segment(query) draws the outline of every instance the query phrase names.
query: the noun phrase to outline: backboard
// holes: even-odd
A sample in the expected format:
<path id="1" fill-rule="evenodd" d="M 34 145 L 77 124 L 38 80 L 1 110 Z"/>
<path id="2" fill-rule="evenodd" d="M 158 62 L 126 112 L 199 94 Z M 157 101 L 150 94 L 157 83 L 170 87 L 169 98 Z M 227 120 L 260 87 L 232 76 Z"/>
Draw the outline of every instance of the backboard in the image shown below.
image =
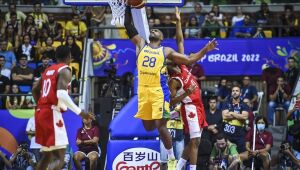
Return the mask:
<path id="1" fill-rule="evenodd" d="M 172 7 L 177 6 L 183 6 L 184 4 L 184 0 L 146 0 L 146 6 L 168 6 Z M 100 6 L 104 5 L 108 5 L 108 0 L 64 0 L 64 3 L 68 5 L 80 5 L 95 6 L 99 5 Z"/>

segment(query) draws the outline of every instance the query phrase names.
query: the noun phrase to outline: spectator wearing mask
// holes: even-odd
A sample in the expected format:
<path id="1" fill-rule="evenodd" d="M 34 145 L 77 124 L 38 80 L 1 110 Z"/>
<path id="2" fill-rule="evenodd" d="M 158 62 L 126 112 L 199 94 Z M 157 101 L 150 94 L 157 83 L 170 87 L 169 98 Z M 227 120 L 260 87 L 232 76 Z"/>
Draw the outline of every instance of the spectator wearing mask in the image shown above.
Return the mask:
<path id="1" fill-rule="evenodd" d="M 75 153 L 73 158 L 76 169 L 81 169 L 81 161 L 85 159 L 85 158 L 89 159 L 90 164 L 90 168 L 91 170 L 95 170 L 97 166 L 97 160 L 99 156 L 102 153 L 99 153 L 98 145 L 99 137 L 99 130 L 97 126 L 93 126 L 92 123 L 93 120 L 90 118 L 86 119 L 83 119 L 83 127 L 78 129 L 76 137 L 76 144 L 78 147 L 78 151 L 76 152 Z"/>
<path id="2" fill-rule="evenodd" d="M 246 167 L 251 167 L 251 159 L 249 158 L 254 158 L 255 166 L 256 167 L 262 166 L 264 170 L 266 170 L 270 169 L 270 164 L 271 158 L 270 154 L 271 148 L 273 145 L 273 138 L 271 133 L 265 130 L 268 128 L 268 123 L 266 118 L 260 115 L 256 117 L 255 122 L 256 129 L 255 138 L 255 146 L 254 150 L 252 150 L 253 142 L 253 130 L 251 131 L 252 133 L 248 133 L 246 137 L 246 148 L 249 154 L 248 160 L 246 164 Z"/>
<path id="3" fill-rule="evenodd" d="M 299 68 L 297 68 L 297 64 L 295 59 L 294 57 L 290 57 L 286 60 L 288 60 L 287 68 L 288 66 L 288 68 L 284 75 L 286 80 L 288 84 L 291 88 L 294 88 L 295 84 L 296 83 L 299 71 Z"/>
<path id="4" fill-rule="evenodd" d="M 22 142 L 18 147 L 15 153 L 11 156 L 10 161 L 12 165 L 12 169 L 17 170 L 25 170 L 23 169 L 30 170 L 34 170 L 36 165 L 36 160 L 34 154 L 29 151 L 28 145 L 26 142 Z"/>
<path id="5" fill-rule="evenodd" d="M 62 37 L 63 29 L 62 25 L 56 21 L 54 15 L 50 13 L 49 15 L 48 13 L 48 17 L 49 21 L 50 22 L 43 24 L 42 32 L 42 36 L 43 36 L 45 40 L 47 37 L 51 37 L 53 40 L 54 41 L 62 41 L 63 39 Z"/>
<path id="6" fill-rule="evenodd" d="M 36 61 L 36 52 L 34 46 L 30 44 L 30 36 L 27 34 L 26 33 L 23 37 L 23 43 L 18 47 L 17 51 L 16 55 L 17 54 L 18 59 L 20 59 L 21 56 L 25 55 L 27 60 L 32 62 L 35 61 Z"/>
<path id="7" fill-rule="evenodd" d="M 81 21 L 80 22 L 80 18 L 78 14 L 73 14 L 72 16 L 72 20 L 67 22 L 66 27 L 66 36 L 74 36 L 76 40 L 82 41 L 85 37 L 87 32 L 87 27 L 85 23 Z"/>
<path id="8" fill-rule="evenodd" d="M 241 90 L 241 99 L 242 101 L 245 97 L 246 98 L 250 99 L 250 101 L 252 105 L 252 107 L 253 105 L 255 110 L 256 108 L 258 96 L 257 89 L 254 85 L 251 85 L 251 80 L 250 76 L 244 76 L 243 78 L 242 85 L 243 83 Z"/>
<path id="9" fill-rule="evenodd" d="M 15 67 L 16 63 L 16 58 L 14 53 L 12 52 L 14 51 L 8 51 L 7 48 L 8 43 L 7 42 L 5 39 L 0 39 L 0 55 L 4 56 L 5 58 L 5 63 L 4 68 L 11 69 L 14 67 Z"/>
<path id="10" fill-rule="evenodd" d="M 35 157 L 37 162 L 40 160 L 41 156 L 41 151 L 40 153 L 41 145 L 40 145 L 35 142 L 36 137 L 35 139 L 35 119 L 36 118 L 32 117 L 28 120 L 26 128 L 26 133 L 28 136 L 31 142 L 30 143 L 30 147 L 29 147 L 31 152 L 33 153 Z"/>
<path id="11" fill-rule="evenodd" d="M 224 133 L 231 142 L 237 145 L 238 152 L 241 153 L 245 151 L 246 151 L 245 144 L 245 134 L 244 125 L 249 115 L 249 109 L 247 105 L 240 100 L 240 94 L 241 96 L 240 87 L 236 85 L 232 87 L 231 98 L 230 100 L 223 105 L 222 111 L 222 115 L 224 123 L 224 130 L 223 128 Z"/>
<path id="12" fill-rule="evenodd" d="M 11 70 L 7 68 L 4 67 L 5 65 L 6 60 L 5 62 L 5 56 L 1 55 L 0 56 L 0 69 L 1 75 L 5 76 L 10 79 L 11 75 Z"/>
<path id="13" fill-rule="evenodd" d="M 5 170 L 7 168 L 12 168 L 11 164 L 7 157 L 5 153 L 3 153 L 0 149 L 0 169 Z"/>
<path id="14" fill-rule="evenodd" d="M 221 110 L 220 111 L 217 107 L 217 98 L 213 96 L 214 97 L 209 98 L 209 103 L 208 101 L 209 107 L 209 109 L 205 111 L 206 115 L 206 120 L 208 124 L 208 127 L 204 129 L 202 138 L 206 138 L 210 140 L 208 141 L 215 142 L 215 135 L 219 133 L 222 129 L 222 124 L 223 122 Z"/>
<path id="15" fill-rule="evenodd" d="M 209 169 L 211 170 L 226 169 L 235 169 L 239 166 L 240 160 L 236 145 L 232 143 L 228 140 L 224 134 L 220 133 L 216 135 L 216 142 L 214 143 L 212 151 L 210 157 L 210 165 Z"/>
<path id="16" fill-rule="evenodd" d="M 14 83 L 20 85 L 32 86 L 34 73 L 34 70 L 27 65 L 28 63 L 27 56 L 24 54 L 22 54 L 19 59 L 19 66 L 14 67 L 11 72 L 12 78 L 12 83 Z"/>
<path id="17" fill-rule="evenodd" d="M 14 95 L 8 96 L 6 98 L 6 108 L 9 109 L 20 109 L 24 102 L 25 98 L 24 96 L 20 96 L 19 94 L 21 94 L 20 91 L 20 90 L 17 84 L 13 84 L 11 88 L 11 93 Z"/>
<path id="18" fill-rule="evenodd" d="M 17 15 L 17 21 L 21 22 L 22 24 L 25 21 L 26 17 L 26 15 L 21 11 L 16 9 L 16 4 L 14 2 L 10 2 L 8 7 L 9 11 L 5 14 L 5 21 L 7 22 L 11 20 L 11 13 L 16 13 Z"/>
<path id="19" fill-rule="evenodd" d="M 278 123 L 280 119 L 279 118 L 279 113 L 274 110 L 278 107 L 282 107 L 287 111 L 290 104 L 291 95 L 291 91 L 290 87 L 286 84 L 285 85 L 284 78 L 282 77 L 278 77 L 277 82 L 277 86 L 273 88 L 269 89 L 269 100 L 270 100 L 268 104 L 268 117 L 270 122 L 273 122 L 274 117 L 273 116 L 275 111 L 276 113 L 276 122 Z"/>

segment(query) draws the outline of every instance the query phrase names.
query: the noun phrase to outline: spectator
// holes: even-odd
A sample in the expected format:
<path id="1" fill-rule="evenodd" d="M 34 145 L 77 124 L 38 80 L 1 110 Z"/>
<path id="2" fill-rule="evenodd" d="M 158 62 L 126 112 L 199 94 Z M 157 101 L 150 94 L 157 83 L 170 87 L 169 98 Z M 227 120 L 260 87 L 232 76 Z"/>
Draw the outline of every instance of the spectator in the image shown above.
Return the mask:
<path id="1" fill-rule="evenodd" d="M 251 85 L 251 80 L 250 76 L 244 76 L 243 79 L 242 83 L 243 85 L 241 89 L 241 100 L 242 100 L 246 98 L 250 99 L 251 105 L 255 107 L 253 108 L 256 109 L 257 105 L 257 103 L 258 95 L 256 87 L 253 85 Z"/>
<path id="2" fill-rule="evenodd" d="M 294 88 L 296 81 L 297 83 L 297 79 L 299 71 L 299 70 L 296 65 L 297 64 L 295 59 L 294 57 L 290 57 L 286 60 L 288 60 L 287 68 L 288 66 L 288 68 L 286 72 L 285 73 L 285 78 L 289 86 L 289 87 Z"/>
<path id="3" fill-rule="evenodd" d="M 26 18 L 24 23 L 23 24 L 22 30 L 23 28 L 22 33 L 22 35 L 28 34 L 29 33 L 31 28 L 36 26 L 34 20 L 34 19 L 32 15 L 28 15 Z"/>
<path id="4" fill-rule="evenodd" d="M 4 35 L 3 36 L 5 40 L 9 43 L 10 43 L 12 48 L 8 48 L 8 50 L 15 51 L 18 47 L 20 42 L 19 37 L 19 35 L 14 32 L 14 30 L 13 25 L 9 24 L 8 24 L 5 29 Z"/>
<path id="5" fill-rule="evenodd" d="M 5 170 L 7 168 L 12 168 L 12 166 L 5 153 L 3 153 L 0 149 L 0 169 Z"/>
<path id="6" fill-rule="evenodd" d="M 158 17 L 154 14 L 154 12 L 153 7 L 146 7 L 146 11 L 147 19 L 149 20 L 150 19 L 154 19 Z"/>
<path id="7" fill-rule="evenodd" d="M 78 66 L 74 69 L 77 69 L 75 74 L 77 78 L 79 74 L 80 69 L 79 71 L 81 61 L 81 57 L 82 53 L 79 47 L 76 43 L 75 37 L 73 36 L 68 36 L 66 37 L 66 41 L 65 45 L 66 45 L 70 48 L 71 52 L 71 63 L 72 65 L 76 65 Z"/>
<path id="8" fill-rule="evenodd" d="M 44 53 L 44 54 L 41 60 L 42 60 L 42 64 L 35 69 L 35 71 L 34 75 L 35 79 L 36 79 L 40 78 L 43 72 L 50 66 L 51 66 L 50 63 L 51 60 L 48 54 L 46 53 Z"/>
<path id="9" fill-rule="evenodd" d="M 78 94 L 79 92 L 80 85 L 78 79 L 77 81 L 75 73 L 76 74 L 75 72 L 74 74 L 74 69 L 72 71 L 73 73 L 73 77 L 71 81 L 71 94 Z M 74 102 L 74 103 L 78 105 L 79 103 L 79 96 L 74 96 L 72 97 Z"/>
<path id="10" fill-rule="evenodd" d="M 56 49 L 57 48 L 53 46 L 53 42 L 54 44 L 52 37 L 47 37 L 45 41 L 45 42 L 40 49 L 40 54 L 48 56 L 49 58 L 52 62 L 56 62 L 55 53 Z"/>
<path id="11" fill-rule="evenodd" d="M 25 170 L 23 169 L 30 170 L 34 170 L 36 165 L 36 160 L 34 154 L 29 151 L 28 145 L 26 142 L 22 142 L 18 147 L 15 153 L 11 156 L 10 161 L 14 170 Z"/>
<path id="12" fill-rule="evenodd" d="M 245 16 L 242 11 L 242 9 L 239 5 L 236 9 L 236 13 L 237 11 L 236 15 L 232 17 L 232 21 L 231 22 L 232 26 L 234 26 L 236 22 L 239 22 L 244 20 Z"/>
<path id="13" fill-rule="evenodd" d="M 251 38 L 255 34 L 255 30 L 254 25 L 251 21 L 251 19 L 249 15 L 246 15 L 243 20 L 235 22 L 235 24 L 233 26 L 231 33 L 231 37 L 244 38 Z"/>
<path id="14" fill-rule="evenodd" d="M 31 27 L 29 30 L 28 34 L 30 38 L 30 43 L 33 47 L 37 48 L 35 47 L 39 47 L 41 46 L 39 38 L 39 30 L 35 27 Z"/>
<path id="15" fill-rule="evenodd" d="M 223 26 L 224 16 L 220 11 L 220 7 L 217 5 L 213 5 L 211 11 L 209 12 L 213 12 L 215 15 L 214 16 L 214 20 L 217 21 Z"/>
<path id="16" fill-rule="evenodd" d="M 206 38 L 210 37 L 208 38 L 216 38 L 220 37 L 220 29 L 222 25 L 222 23 L 216 19 L 215 14 L 214 12 L 208 12 L 210 13 L 206 16 L 205 21 L 202 26 L 203 26 L 202 31 L 202 37 Z"/>
<path id="17" fill-rule="evenodd" d="M 246 167 L 250 168 L 251 166 L 251 159 L 249 158 L 254 158 L 254 160 L 256 167 L 255 165 L 256 168 L 258 164 L 258 167 L 263 166 L 263 169 L 266 170 L 270 169 L 270 164 L 271 158 L 270 154 L 271 148 L 273 144 L 273 138 L 271 133 L 264 129 L 268 128 L 268 123 L 266 118 L 262 116 L 258 116 L 255 120 L 255 125 L 257 130 L 255 136 L 255 146 L 254 150 L 252 150 L 253 142 L 253 130 L 249 133 L 247 134 L 246 139 L 246 148 L 249 154 L 249 157 L 247 163 L 245 163 Z"/>
<path id="18" fill-rule="evenodd" d="M 198 25 L 199 25 L 197 21 L 197 18 L 195 17 L 191 17 L 190 16 L 189 21 L 186 26 L 187 28 L 185 30 L 185 38 L 199 38 L 201 33 L 201 31 Z"/>
<path id="19" fill-rule="evenodd" d="M 104 32 L 104 39 L 118 39 L 120 38 L 119 31 L 116 29 L 105 29 Z M 112 12 L 110 7 L 106 7 L 105 9 L 104 18 L 104 22 L 101 24 L 99 25 L 104 26 L 109 26 L 113 27 L 113 25 L 111 25 L 112 16 Z"/>
<path id="20" fill-rule="evenodd" d="M 154 20 L 155 19 L 151 18 L 148 20 L 149 28 L 152 29 L 154 28 Z"/>
<path id="21" fill-rule="evenodd" d="M 16 4 L 12 2 L 10 3 L 9 4 L 9 10 L 5 15 L 5 20 L 6 22 L 10 21 L 11 17 L 10 14 L 12 13 L 16 13 L 17 15 L 17 21 L 21 22 L 22 24 L 25 20 L 26 16 L 22 11 L 16 9 Z"/>
<path id="22" fill-rule="evenodd" d="M 195 17 L 198 19 L 196 20 L 199 28 L 200 27 L 203 25 L 203 24 L 205 20 L 205 17 L 202 10 L 202 6 L 201 4 L 197 2 L 198 3 L 194 3 L 194 14 L 191 15 L 190 18 Z"/>
<path id="23" fill-rule="evenodd" d="M 288 120 L 292 120 L 294 122 L 291 124 L 298 123 L 300 122 L 300 94 L 299 92 L 296 96 L 296 101 L 293 106 L 291 106 L 292 109 L 288 111 L 287 116 L 286 116 Z"/>
<path id="24" fill-rule="evenodd" d="M 283 71 L 279 68 L 275 67 L 270 67 L 270 65 L 268 64 L 264 64 L 262 67 L 262 77 L 264 88 L 266 91 L 267 96 L 270 96 L 268 88 L 269 89 L 273 89 L 277 87 L 277 81 L 278 77 L 282 77 L 284 75 Z M 269 101 L 269 97 L 267 97 L 268 99 Z"/>
<path id="25" fill-rule="evenodd" d="M 36 1 L 33 5 L 33 12 L 29 15 L 32 15 L 34 19 L 35 24 L 39 30 L 41 30 L 43 26 L 43 24 L 49 23 L 48 22 L 48 18 L 46 14 L 42 12 L 41 3 L 38 1 Z"/>
<path id="26" fill-rule="evenodd" d="M 7 96 L 6 99 L 6 108 L 9 109 L 20 109 L 24 102 L 25 97 L 24 96 L 20 96 L 20 90 L 17 84 L 13 84 L 12 87 L 11 91 L 12 95 L 11 96 Z"/>
<path id="27" fill-rule="evenodd" d="M 36 105 L 36 104 L 32 96 L 26 96 L 22 106 L 20 107 L 23 109 L 35 109 Z M 27 93 L 30 95 L 31 93 L 32 92 Z M 39 160 L 39 158 L 36 159 Z"/>
<path id="28" fill-rule="evenodd" d="M 256 32 L 253 36 L 253 38 L 265 38 L 266 36 L 263 30 L 262 24 L 259 24 L 257 27 Z"/>
<path id="29" fill-rule="evenodd" d="M 30 45 L 30 36 L 27 34 L 26 33 L 23 37 L 23 43 L 18 47 L 17 51 L 16 55 L 17 54 L 18 59 L 20 59 L 21 56 L 25 55 L 27 60 L 31 62 L 37 61 L 36 60 L 36 52 L 34 47 L 31 43 Z"/>
<path id="30" fill-rule="evenodd" d="M 205 80 L 206 79 L 204 70 L 202 66 L 198 63 L 195 63 L 193 64 L 189 67 L 190 71 L 192 74 L 193 75 L 194 75 L 198 83 L 200 88 L 201 88 L 201 82 Z"/>
<path id="31" fill-rule="evenodd" d="M 215 141 L 215 135 L 219 133 L 221 131 L 222 127 L 222 122 L 223 122 L 221 110 L 220 111 L 217 107 L 217 97 L 213 97 L 209 98 L 209 109 L 205 111 L 206 115 L 206 120 L 208 124 L 208 127 L 204 129 L 202 138 L 206 138 L 210 141 L 214 143 Z"/>
<path id="32" fill-rule="evenodd" d="M 92 123 L 93 120 L 91 118 L 87 119 L 83 119 L 83 127 L 77 130 L 76 144 L 78 147 L 78 151 L 76 152 L 75 153 L 73 158 L 76 169 L 81 169 L 81 161 L 86 158 L 88 158 L 90 163 L 90 168 L 91 170 L 95 170 L 97 166 L 97 160 L 99 156 L 98 142 L 99 140 L 99 130 L 97 126 L 93 126 Z"/>
<path id="33" fill-rule="evenodd" d="M 224 103 L 229 99 L 230 99 L 231 90 L 232 86 L 232 82 L 223 77 L 222 79 L 221 77 L 219 84 L 218 83 L 217 95 L 216 93 L 218 100 L 218 108 L 220 108 L 221 109 Z"/>
<path id="34" fill-rule="evenodd" d="M 271 23 L 271 18 L 273 17 L 270 11 L 269 10 L 268 4 L 266 3 L 261 3 L 260 9 L 261 10 L 257 12 L 256 15 L 256 22 L 257 24 L 261 24 L 263 26 L 272 24 Z"/>
<path id="35" fill-rule="evenodd" d="M 283 107 L 287 112 L 290 103 L 291 95 L 291 90 L 289 86 L 285 84 L 284 79 L 283 77 L 278 77 L 277 82 L 277 86 L 269 89 L 269 100 L 270 100 L 268 104 L 268 117 L 270 122 L 273 122 L 273 116 L 276 108 L 279 107 Z M 279 113 L 276 112 L 276 121 L 279 122 Z"/>
<path id="36" fill-rule="evenodd" d="M 32 117 L 28 120 L 26 128 L 26 133 L 28 136 L 30 140 L 30 147 L 29 147 L 31 152 L 32 152 L 36 159 L 36 163 L 37 162 L 41 159 L 41 155 L 40 148 L 41 150 L 41 145 L 37 144 L 35 140 L 36 139 L 35 136 L 35 119 L 36 118 Z"/>
<path id="37" fill-rule="evenodd" d="M 8 51 L 7 48 L 7 41 L 4 39 L 0 39 L 0 49 L 1 47 L 0 55 L 4 56 L 5 58 L 5 63 L 4 68 L 11 69 L 14 67 L 15 67 L 16 63 L 16 59 L 15 55 L 12 51 Z"/>
<path id="38" fill-rule="evenodd" d="M 1 31 L 2 34 L 5 34 L 5 30 L 6 30 L 8 25 L 11 25 L 13 27 L 13 31 L 14 35 L 18 35 L 20 36 L 22 32 L 22 26 L 21 21 L 20 23 L 17 19 L 17 14 L 14 12 L 13 11 L 10 15 L 10 20 L 4 23 L 3 23 Z"/>
<path id="39" fill-rule="evenodd" d="M 74 36 L 76 40 L 82 41 L 85 37 L 87 32 L 87 28 L 85 23 L 81 21 L 80 20 L 79 15 L 77 14 L 73 14 L 72 17 L 72 21 L 68 21 L 66 25 L 66 36 Z"/>
<path id="40" fill-rule="evenodd" d="M 210 170 L 227 169 L 235 169 L 239 166 L 240 160 L 236 145 L 232 143 L 228 140 L 224 134 L 220 133 L 216 135 L 216 141 L 213 147 L 210 158 Z"/>
<path id="41" fill-rule="evenodd" d="M 161 27 L 165 27 L 161 30 L 163 33 L 164 38 L 174 38 L 176 33 L 176 28 L 175 30 L 176 24 L 173 23 L 171 19 L 171 16 L 169 15 L 165 15 L 164 17 L 163 24 L 162 22 Z"/>
<path id="42" fill-rule="evenodd" d="M 156 18 L 155 20 L 154 18 L 154 27 L 160 27 L 161 24 L 160 19 Z"/>
<path id="43" fill-rule="evenodd" d="M 20 57 L 19 62 L 19 66 L 17 66 L 13 68 L 11 73 L 12 75 L 12 83 L 18 84 L 19 85 L 23 85 L 32 86 L 33 81 L 34 71 L 33 69 L 27 66 L 28 62 L 27 57 L 25 54 L 22 54 Z"/>
<path id="44" fill-rule="evenodd" d="M 1 75 L 5 76 L 10 79 L 11 75 L 11 70 L 7 68 L 4 67 L 5 65 L 6 60 L 5 62 L 5 57 L 6 56 L 0 55 L 0 67 Z"/>
<path id="45" fill-rule="evenodd" d="M 245 144 L 245 136 L 244 125 L 247 119 L 248 119 L 249 109 L 247 105 L 243 103 L 240 99 L 241 92 L 240 91 L 240 87 L 238 86 L 233 86 L 232 89 L 231 95 L 231 99 L 224 104 L 222 110 L 222 115 L 224 123 L 224 130 L 223 128 L 224 133 L 230 141 L 237 145 L 238 152 L 241 153 L 245 151 L 246 151 Z"/>
<path id="46" fill-rule="evenodd" d="M 281 24 L 286 27 L 283 27 L 283 33 L 282 31 L 283 36 L 297 36 L 299 35 L 298 20 L 295 14 L 294 15 L 294 10 L 292 5 L 285 5 L 284 14 L 282 14 L 281 19 Z"/>
<path id="47" fill-rule="evenodd" d="M 0 94 L 8 94 L 10 89 L 10 82 L 9 78 L 1 74 L 0 75 Z M 6 108 L 5 107 L 5 99 L 4 101 L 5 97 L 4 96 L 0 96 L 0 109 Z M 1 57 L 0 59 L 1 61 Z"/>
<path id="48" fill-rule="evenodd" d="M 93 27 L 102 26 L 100 25 L 105 25 L 104 22 L 105 17 L 105 13 L 106 7 L 100 6 L 94 6 L 91 11 L 92 15 L 91 20 L 91 26 Z M 95 29 L 93 29 L 93 37 L 95 37 L 95 39 L 103 38 L 103 30 Z"/>
<path id="49" fill-rule="evenodd" d="M 62 41 L 63 39 L 62 35 L 63 31 L 63 28 L 61 24 L 56 21 L 54 15 L 50 13 L 48 16 L 49 22 L 44 24 L 43 23 L 42 33 L 42 37 L 43 37 L 45 41 L 47 37 L 51 37 L 53 40 L 54 41 Z"/>

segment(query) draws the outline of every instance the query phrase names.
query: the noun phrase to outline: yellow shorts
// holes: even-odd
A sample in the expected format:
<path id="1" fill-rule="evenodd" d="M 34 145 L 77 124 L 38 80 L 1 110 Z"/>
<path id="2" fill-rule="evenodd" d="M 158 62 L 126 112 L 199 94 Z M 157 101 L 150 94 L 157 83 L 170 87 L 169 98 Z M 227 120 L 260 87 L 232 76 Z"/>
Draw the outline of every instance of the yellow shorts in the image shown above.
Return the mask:
<path id="1" fill-rule="evenodd" d="M 138 113 L 134 116 L 143 120 L 152 120 L 165 118 L 168 119 L 170 118 L 170 103 L 169 105 L 170 93 L 168 87 L 163 88 L 161 87 L 151 87 L 139 86 L 138 89 Z"/>

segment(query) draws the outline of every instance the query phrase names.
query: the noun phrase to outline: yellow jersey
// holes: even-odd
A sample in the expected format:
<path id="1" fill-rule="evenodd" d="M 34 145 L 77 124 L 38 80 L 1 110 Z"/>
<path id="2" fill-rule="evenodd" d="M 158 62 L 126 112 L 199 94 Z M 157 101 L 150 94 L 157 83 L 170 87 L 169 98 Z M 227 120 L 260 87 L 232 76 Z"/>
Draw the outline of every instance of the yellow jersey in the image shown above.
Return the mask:
<path id="1" fill-rule="evenodd" d="M 155 48 L 150 47 L 149 44 L 144 46 L 144 47 L 140 52 L 137 59 L 138 77 L 138 86 L 159 87 L 163 86 L 162 87 L 167 85 L 167 75 L 166 77 L 167 72 L 166 68 L 164 51 L 164 47 L 162 46 Z"/>

